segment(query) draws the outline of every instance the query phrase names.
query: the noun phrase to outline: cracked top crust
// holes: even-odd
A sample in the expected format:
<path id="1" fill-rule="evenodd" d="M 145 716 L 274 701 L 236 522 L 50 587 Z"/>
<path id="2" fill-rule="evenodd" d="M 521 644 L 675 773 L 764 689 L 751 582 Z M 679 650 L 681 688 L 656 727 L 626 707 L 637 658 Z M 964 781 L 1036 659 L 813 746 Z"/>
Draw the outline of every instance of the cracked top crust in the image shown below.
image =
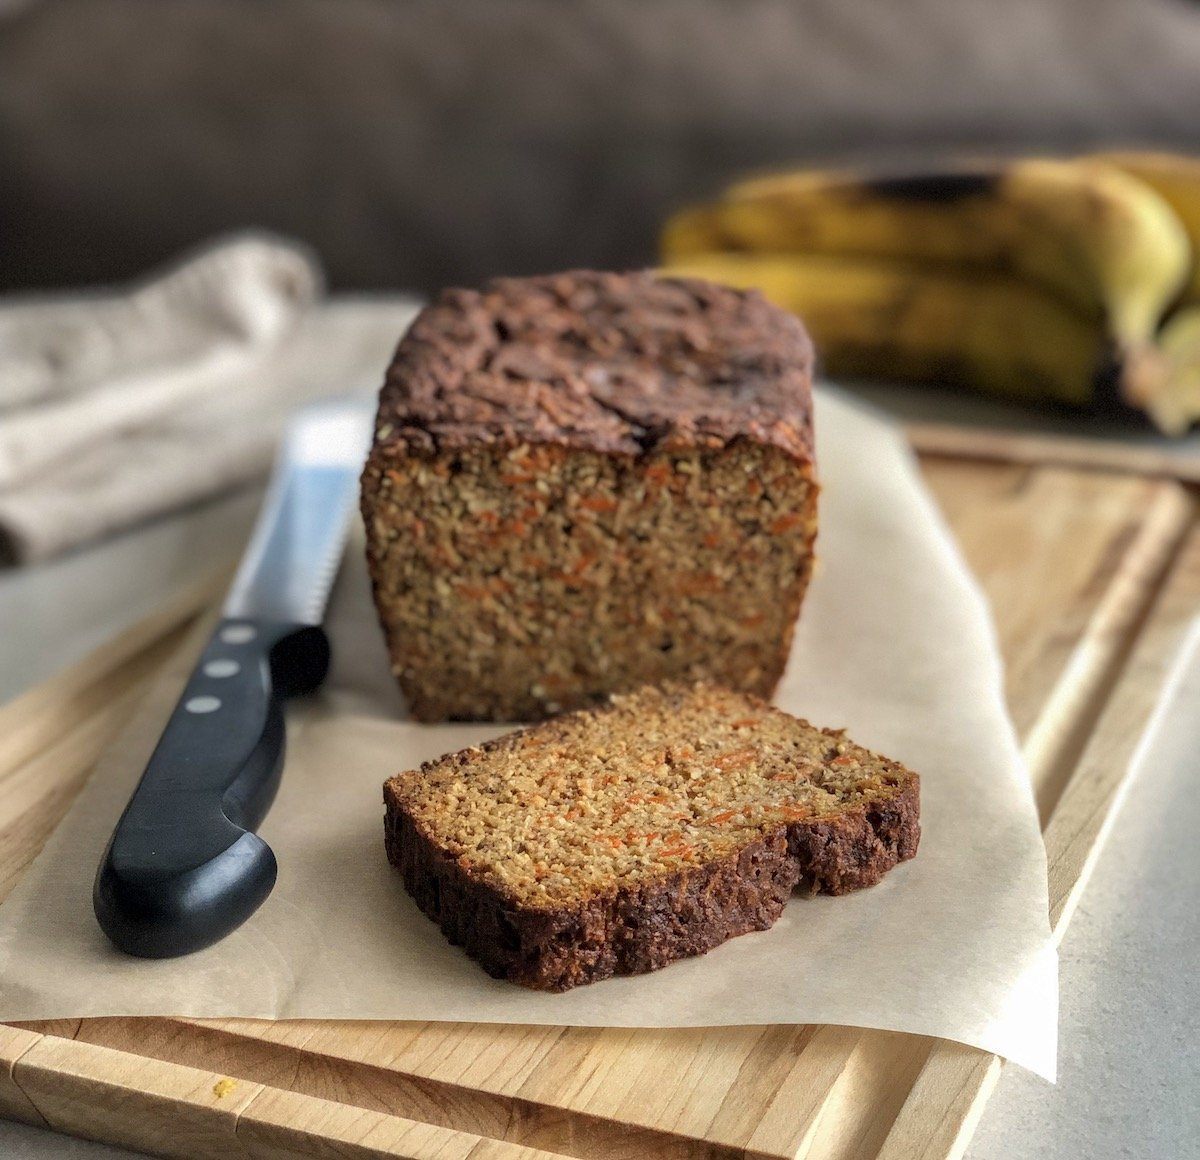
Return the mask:
<path id="1" fill-rule="evenodd" d="M 719 447 L 740 438 L 773 445 L 806 462 L 813 462 L 811 399 L 812 346 L 800 320 L 768 303 L 757 291 L 740 291 L 695 279 L 660 278 L 651 272 L 615 273 L 576 271 L 556 275 L 496 279 L 478 290 L 448 289 L 419 315 L 397 350 L 381 393 L 375 444 L 416 455 L 484 443 L 555 443 L 586 450 L 635 455 L 660 447 Z"/>

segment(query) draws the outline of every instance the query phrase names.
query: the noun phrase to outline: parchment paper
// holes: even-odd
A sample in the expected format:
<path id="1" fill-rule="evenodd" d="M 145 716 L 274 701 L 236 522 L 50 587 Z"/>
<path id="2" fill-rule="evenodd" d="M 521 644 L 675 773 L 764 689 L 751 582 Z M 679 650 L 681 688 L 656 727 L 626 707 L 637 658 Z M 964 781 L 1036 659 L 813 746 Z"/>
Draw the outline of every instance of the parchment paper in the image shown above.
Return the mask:
<path id="1" fill-rule="evenodd" d="M 985 601 L 964 566 L 897 431 L 872 413 L 827 390 L 819 398 L 817 421 L 822 494 L 819 565 L 777 703 L 819 724 L 847 727 L 855 740 L 900 759 L 922 774 L 922 840 L 919 854 L 872 889 L 840 898 L 795 896 L 777 925 L 648 976 L 607 981 L 559 995 L 538 994 L 489 978 L 415 909 L 383 854 L 381 783 L 392 772 L 503 731 L 495 726 L 407 724 L 370 608 L 359 542 L 351 544 L 329 622 L 337 659 L 326 691 L 289 712 L 289 754 L 279 797 L 261 831 L 278 856 L 281 874 L 272 897 L 245 926 L 216 947 L 176 961 L 138 961 L 111 950 L 95 923 L 90 900 L 94 870 L 184 674 L 157 689 L 157 712 L 145 712 L 102 760 L 87 787 L 0 912 L 0 1020 L 123 1014 L 437 1020 L 651 1027 L 789 1023 L 857 1025 L 944 1037 L 989 1049 L 1052 1079 L 1056 1048 L 1057 964 L 1048 929 L 1045 857 L 1030 789 L 1002 697 L 1001 666 Z"/>

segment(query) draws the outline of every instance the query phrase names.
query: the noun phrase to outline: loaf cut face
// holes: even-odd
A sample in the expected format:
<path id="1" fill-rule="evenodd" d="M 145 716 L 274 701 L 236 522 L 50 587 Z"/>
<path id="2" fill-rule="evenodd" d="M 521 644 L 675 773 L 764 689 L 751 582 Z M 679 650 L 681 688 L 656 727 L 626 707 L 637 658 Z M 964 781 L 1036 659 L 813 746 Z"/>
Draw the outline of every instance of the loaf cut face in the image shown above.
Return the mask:
<path id="1" fill-rule="evenodd" d="M 782 672 L 811 568 L 817 524 L 810 388 L 812 349 L 800 322 L 753 293 L 650 274 L 579 273 L 494 281 L 480 290 L 449 290 L 419 316 L 398 349 L 381 394 L 374 443 L 362 480 L 362 503 L 374 596 L 396 676 L 417 719 L 533 720 L 651 682 L 706 679 L 769 697 Z"/>
<path id="2" fill-rule="evenodd" d="M 703 954 L 731 937 L 772 926 L 798 883 L 832 895 L 872 885 L 899 862 L 915 855 L 919 838 L 919 778 L 905 767 L 851 743 L 842 733 L 812 726 L 746 694 L 700 684 L 650 687 L 450 755 L 390 779 L 384 786 L 386 851 L 418 906 L 492 975 L 538 989 L 558 991 L 609 977 L 652 971 L 685 956 Z"/>

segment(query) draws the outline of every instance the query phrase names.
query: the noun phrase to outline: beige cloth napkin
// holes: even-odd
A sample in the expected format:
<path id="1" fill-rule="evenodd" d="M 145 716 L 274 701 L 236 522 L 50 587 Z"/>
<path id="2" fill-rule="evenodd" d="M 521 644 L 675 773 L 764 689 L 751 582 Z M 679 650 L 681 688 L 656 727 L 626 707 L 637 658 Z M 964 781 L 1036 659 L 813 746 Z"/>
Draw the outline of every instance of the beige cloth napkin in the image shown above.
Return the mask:
<path id="1" fill-rule="evenodd" d="M 222 240 L 144 284 L 119 293 L 65 296 L 0 304 L 0 559 L 20 563 L 37 561 L 265 475 L 285 416 L 296 406 L 323 395 L 368 392 L 378 387 L 391 351 L 416 309 L 413 299 L 323 300 L 319 267 L 308 252 L 292 243 L 255 233 Z"/>

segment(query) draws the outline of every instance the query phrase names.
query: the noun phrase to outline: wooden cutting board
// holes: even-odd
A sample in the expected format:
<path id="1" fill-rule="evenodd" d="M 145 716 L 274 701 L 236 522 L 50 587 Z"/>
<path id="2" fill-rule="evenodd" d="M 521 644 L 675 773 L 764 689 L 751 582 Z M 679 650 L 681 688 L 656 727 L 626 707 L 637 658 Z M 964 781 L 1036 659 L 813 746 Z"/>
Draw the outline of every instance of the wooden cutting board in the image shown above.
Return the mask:
<path id="1" fill-rule="evenodd" d="M 472 1158 L 478 1160 L 530 1158 L 741 1157 L 831 1160 L 942 1158 L 961 1155 L 1003 1066 L 996 1056 L 941 1040 L 836 1027 L 759 1027 L 646 1031 L 442 1024 L 120 1018 L 0 1026 L 0 1114 L 169 1156 Z M 943 456 L 924 461 L 926 474 L 993 605 L 1008 670 L 1008 698 L 1031 768 L 1049 852 L 1051 924 L 1060 938 L 1109 825 L 1130 758 L 1189 618 L 1200 605 L 1200 538 L 1191 495 L 1171 479 L 1035 464 L 989 463 Z M 213 597 L 213 585 L 199 585 L 85 661 L 0 711 L 0 898 L 10 890 L 76 794 L 99 751 L 128 717 L 145 683 L 187 638 L 190 623 Z"/>

